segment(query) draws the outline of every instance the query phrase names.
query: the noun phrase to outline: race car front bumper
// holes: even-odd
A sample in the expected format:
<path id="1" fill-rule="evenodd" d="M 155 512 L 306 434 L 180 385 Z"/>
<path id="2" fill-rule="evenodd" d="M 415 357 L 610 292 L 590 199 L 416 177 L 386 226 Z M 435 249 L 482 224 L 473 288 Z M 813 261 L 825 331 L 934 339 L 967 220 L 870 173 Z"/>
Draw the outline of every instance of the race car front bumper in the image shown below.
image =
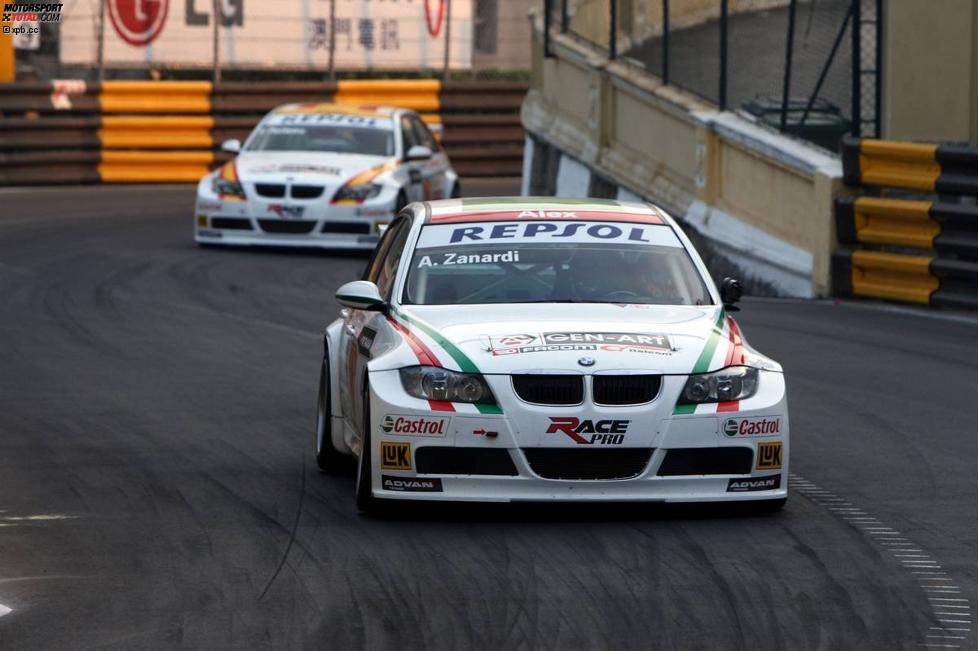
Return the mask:
<path id="1" fill-rule="evenodd" d="M 364 205 L 331 205 L 324 210 L 305 210 L 302 217 L 293 219 L 269 214 L 255 215 L 255 207 L 249 207 L 248 201 L 223 201 L 198 197 L 194 215 L 194 240 L 203 244 L 242 246 L 248 245 L 373 250 L 384 228 L 394 218 L 394 202 Z"/>
<path id="2" fill-rule="evenodd" d="M 696 502 L 773 500 L 787 497 L 788 457 L 788 418 L 782 374 L 764 371 L 758 396 L 744 403 L 744 410 L 673 415 L 649 420 L 650 415 L 675 402 L 684 381 L 682 376 L 665 377 L 659 396 L 650 404 L 616 408 L 581 405 L 574 413 L 601 429 L 601 423 L 628 422 L 635 429 L 618 445 L 580 445 L 565 437 L 538 436 L 554 418 L 569 413 L 566 407 L 527 405 L 513 396 L 507 376 L 485 376 L 499 402 L 499 413 L 481 413 L 475 406 L 453 403 L 453 411 L 432 410 L 427 402 L 405 395 L 396 371 L 371 372 L 371 453 L 374 496 L 387 499 L 508 502 L 515 501 L 617 501 Z"/>

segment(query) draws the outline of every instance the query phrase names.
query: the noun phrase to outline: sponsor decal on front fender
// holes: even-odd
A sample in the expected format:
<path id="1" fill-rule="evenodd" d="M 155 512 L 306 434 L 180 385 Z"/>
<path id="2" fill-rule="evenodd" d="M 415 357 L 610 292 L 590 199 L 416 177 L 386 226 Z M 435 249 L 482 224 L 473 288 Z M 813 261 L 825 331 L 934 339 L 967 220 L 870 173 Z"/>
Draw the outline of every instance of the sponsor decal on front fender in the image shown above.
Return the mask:
<path id="1" fill-rule="evenodd" d="M 748 492 L 774 490 L 780 488 L 781 482 L 781 474 L 765 477 L 742 479 L 730 479 L 727 486 L 727 492 Z"/>
<path id="2" fill-rule="evenodd" d="M 385 442 L 381 442 L 381 466 L 383 469 L 400 470 L 412 470 L 411 455 L 411 444 L 406 442 Z"/>
<path id="3" fill-rule="evenodd" d="M 490 349 L 495 356 L 536 352 L 598 350 L 609 352 L 651 352 L 670 355 L 675 349 L 667 335 L 652 333 L 579 332 L 553 332 L 551 333 L 522 333 L 489 337 Z"/>
<path id="4" fill-rule="evenodd" d="M 302 218 L 306 207 L 298 205 L 274 204 L 269 204 L 267 207 L 268 211 L 275 214 L 282 219 L 293 218 Z"/>
<path id="5" fill-rule="evenodd" d="M 547 430 L 547 434 L 563 433 L 580 445 L 622 445 L 631 420 L 583 420 L 573 417 L 550 417 L 551 423 Z"/>
<path id="6" fill-rule="evenodd" d="M 781 469 L 782 465 L 782 442 L 778 441 L 772 442 L 763 442 L 758 444 L 757 453 L 757 463 L 756 468 L 759 470 L 770 470 Z"/>
<path id="7" fill-rule="evenodd" d="M 382 421 L 380 427 L 381 431 L 385 434 L 436 437 L 446 437 L 448 423 L 451 418 L 436 416 L 416 416 L 386 415 Z"/>
<path id="8" fill-rule="evenodd" d="M 405 478 L 386 475 L 382 475 L 382 490 L 405 492 L 443 492 L 442 481 L 440 478 Z"/>
<path id="9" fill-rule="evenodd" d="M 780 416 L 761 416 L 763 417 L 729 418 L 723 422 L 722 430 L 725 435 L 732 438 L 774 436 L 778 436 L 782 433 Z"/>

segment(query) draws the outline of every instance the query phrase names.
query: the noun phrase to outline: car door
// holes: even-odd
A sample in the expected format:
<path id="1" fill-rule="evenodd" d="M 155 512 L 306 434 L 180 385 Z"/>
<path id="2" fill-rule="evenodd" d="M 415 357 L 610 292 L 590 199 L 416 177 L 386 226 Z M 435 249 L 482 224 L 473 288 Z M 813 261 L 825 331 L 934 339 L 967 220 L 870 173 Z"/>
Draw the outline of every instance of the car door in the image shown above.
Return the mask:
<path id="1" fill-rule="evenodd" d="M 400 123 L 404 157 L 408 175 L 408 184 L 405 190 L 409 202 L 425 200 L 424 185 L 424 174 L 426 161 L 406 161 L 408 153 L 413 146 L 423 144 L 418 138 L 414 124 L 409 113 L 401 116 Z"/>
<path id="2" fill-rule="evenodd" d="M 348 391 L 344 403 L 344 412 L 358 433 L 362 434 L 363 399 L 362 394 L 367 365 L 371 357 L 370 349 L 380 329 L 386 327 L 386 314 L 374 311 L 349 309 L 344 312 L 344 325 L 342 335 L 341 352 L 344 356 L 346 377 L 342 385 Z M 411 218 L 406 216 L 398 219 L 385 233 L 377 249 L 377 253 L 368 266 L 364 279 L 375 283 L 378 287 L 381 297 L 390 303 L 395 278 L 410 230 Z"/>
<path id="3" fill-rule="evenodd" d="M 446 175 L 448 168 L 448 159 L 447 155 L 427 126 L 418 115 L 409 115 L 414 130 L 416 142 L 429 148 L 432 152 L 432 158 L 421 166 L 422 178 L 422 190 L 425 200 L 434 200 L 446 198 L 448 190 L 446 186 Z"/>

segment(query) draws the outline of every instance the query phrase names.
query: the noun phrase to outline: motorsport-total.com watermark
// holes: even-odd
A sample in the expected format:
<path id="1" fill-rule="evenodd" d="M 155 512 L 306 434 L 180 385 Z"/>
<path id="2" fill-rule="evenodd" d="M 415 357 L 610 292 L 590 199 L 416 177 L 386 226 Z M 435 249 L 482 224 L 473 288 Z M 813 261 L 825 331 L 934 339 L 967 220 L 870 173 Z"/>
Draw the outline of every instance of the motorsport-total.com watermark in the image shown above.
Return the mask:
<path id="1" fill-rule="evenodd" d="M 29 34 L 35 34 L 39 32 L 38 22 L 60 22 L 64 3 L 4 3 L 3 7 L 2 18 L 3 25 L 2 30 L 4 34 L 22 35 Z M 13 22 L 20 23 L 19 25 L 9 25 Z"/>

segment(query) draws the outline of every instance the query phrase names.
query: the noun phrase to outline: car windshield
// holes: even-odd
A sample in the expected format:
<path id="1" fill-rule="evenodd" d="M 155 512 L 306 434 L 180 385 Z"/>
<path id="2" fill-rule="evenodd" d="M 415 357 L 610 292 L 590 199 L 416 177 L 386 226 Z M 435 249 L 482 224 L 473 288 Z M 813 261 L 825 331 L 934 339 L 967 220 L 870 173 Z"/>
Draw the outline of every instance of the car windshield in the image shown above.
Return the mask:
<path id="1" fill-rule="evenodd" d="M 246 151 L 295 151 L 347 153 L 389 157 L 394 155 L 394 146 L 393 131 L 379 128 L 324 124 L 315 125 L 301 124 L 275 124 L 262 126 L 249 142 Z"/>
<path id="2" fill-rule="evenodd" d="M 473 224 L 437 224 L 424 227 L 413 255 L 402 300 L 406 304 L 433 305 L 564 302 L 681 305 L 712 305 L 709 291 L 682 244 L 668 225 L 597 222 L 497 222 Z"/>

